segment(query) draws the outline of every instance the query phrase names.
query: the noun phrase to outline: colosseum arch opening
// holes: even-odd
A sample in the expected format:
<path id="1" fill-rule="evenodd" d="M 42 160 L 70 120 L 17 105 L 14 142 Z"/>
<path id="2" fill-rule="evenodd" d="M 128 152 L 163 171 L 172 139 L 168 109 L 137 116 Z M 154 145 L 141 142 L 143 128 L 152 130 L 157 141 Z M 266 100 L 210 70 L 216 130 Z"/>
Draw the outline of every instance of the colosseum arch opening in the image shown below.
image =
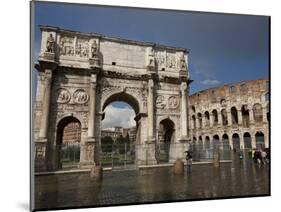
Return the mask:
<path id="1" fill-rule="evenodd" d="M 243 105 L 241 109 L 242 117 L 242 122 L 244 127 L 249 127 L 250 120 L 249 119 L 249 112 L 248 107 L 247 105 Z"/>
<path id="2" fill-rule="evenodd" d="M 207 111 L 203 114 L 205 115 L 204 119 L 205 117 L 205 123 L 206 127 L 209 127 L 210 125 L 210 115 L 208 111 Z"/>
<path id="3" fill-rule="evenodd" d="M 240 138 L 238 134 L 236 133 L 235 132 L 232 136 L 233 148 L 234 151 L 239 151 L 240 149 Z"/>
<path id="4" fill-rule="evenodd" d="M 223 150 L 229 150 L 230 148 L 229 138 L 227 134 L 223 134 L 222 138 L 222 142 Z"/>
<path id="5" fill-rule="evenodd" d="M 231 115 L 232 123 L 233 125 L 237 125 L 238 123 L 238 113 L 236 107 L 231 107 Z"/>
<path id="6" fill-rule="evenodd" d="M 253 110 L 254 118 L 255 122 L 262 122 L 263 120 L 263 115 L 262 108 L 261 104 L 257 103 L 255 105 L 254 103 Z"/>
<path id="7" fill-rule="evenodd" d="M 257 149 L 261 149 L 265 148 L 265 142 L 264 133 L 260 131 L 258 131 L 257 133 L 256 131 L 255 137 L 256 143 L 256 147 Z"/>
<path id="8" fill-rule="evenodd" d="M 221 145 L 219 136 L 218 135 L 214 135 L 213 138 L 213 143 L 212 141 L 213 145 L 213 149 L 216 151 L 219 150 Z"/>
<path id="9" fill-rule="evenodd" d="M 218 114 L 217 110 L 214 109 L 212 112 L 213 121 L 213 125 L 215 126 L 218 125 Z"/>
<path id="10" fill-rule="evenodd" d="M 246 132 L 245 132 L 243 136 L 244 142 L 244 148 L 247 149 L 252 149 L 252 139 L 250 133 Z"/>
<path id="11" fill-rule="evenodd" d="M 222 123 L 225 127 L 226 126 L 228 125 L 227 113 L 226 109 L 222 109 L 221 111 Z"/>
<path id="12" fill-rule="evenodd" d="M 199 124 L 198 128 L 199 126 L 200 130 L 203 126 L 202 125 L 202 114 L 200 113 L 198 113 L 197 116 Z"/>

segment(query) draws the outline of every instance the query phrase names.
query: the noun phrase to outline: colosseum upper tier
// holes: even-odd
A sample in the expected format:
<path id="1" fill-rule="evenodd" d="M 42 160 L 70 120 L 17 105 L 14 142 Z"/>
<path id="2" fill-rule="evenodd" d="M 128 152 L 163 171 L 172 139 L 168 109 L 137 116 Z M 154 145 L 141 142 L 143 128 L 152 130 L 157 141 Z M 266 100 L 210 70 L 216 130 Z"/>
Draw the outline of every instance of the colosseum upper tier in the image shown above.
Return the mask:
<path id="1" fill-rule="evenodd" d="M 199 146 L 199 148 L 205 149 L 218 147 L 221 149 L 237 149 L 268 148 L 269 144 L 269 121 L 270 117 L 269 112 L 269 83 L 268 79 L 260 79 L 258 80 L 246 81 L 230 84 L 201 91 L 194 94 L 189 97 L 189 115 L 190 137 L 192 138 L 193 144 Z"/>

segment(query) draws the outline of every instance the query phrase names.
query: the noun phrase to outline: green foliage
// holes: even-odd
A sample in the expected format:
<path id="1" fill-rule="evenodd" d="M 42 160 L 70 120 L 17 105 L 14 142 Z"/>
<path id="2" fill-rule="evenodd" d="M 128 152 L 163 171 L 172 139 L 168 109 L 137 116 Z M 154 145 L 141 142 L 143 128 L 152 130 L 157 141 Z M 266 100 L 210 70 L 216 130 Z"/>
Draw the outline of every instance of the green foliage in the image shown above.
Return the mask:
<path id="1" fill-rule="evenodd" d="M 129 152 L 130 146 L 130 142 L 128 132 L 126 136 L 127 137 L 123 137 L 123 135 L 121 135 L 117 138 L 116 143 L 116 147 L 118 150 L 120 154 L 124 154 L 125 152 L 125 148 L 127 152 L 128 150 Z"/>
<path id="2" fill-rule="evenodd" d="M 112 152 L 113 139 L 109 136 L 104 136 L 106 137 L 101 138 L 101 144 L 102 152 Z"/>

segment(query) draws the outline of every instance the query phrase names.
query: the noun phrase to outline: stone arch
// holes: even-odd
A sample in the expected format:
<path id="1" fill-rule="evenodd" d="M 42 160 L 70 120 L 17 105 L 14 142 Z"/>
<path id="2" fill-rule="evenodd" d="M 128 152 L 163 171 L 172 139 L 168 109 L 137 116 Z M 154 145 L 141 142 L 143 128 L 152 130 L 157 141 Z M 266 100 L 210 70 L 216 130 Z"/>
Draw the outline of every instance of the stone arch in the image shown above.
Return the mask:
<path id="1" fill-rule="evenodd" d="M 255 135 L 256 144 L 256 148 L 258 149 L 262 149 L 265 148 L 265 140 L 264 133 L 261 131 L 257 131 Z"/>
<path id="2" fill-rule="evenodd" d="M 219 135 L 215 134 L 213 137 L 213 149 L 215 150 L 219 150 L 220 146 L 220 140 Z"/>
<path id="3" fill-rule="evenodd" d="M 196 151 L 197 150 L 196 147 L 197 143 L 196 145 L 197 141 L 197 138 L 194 136 L 192 140 L 192 151 Z"/>
<path id="4" fill-rule="evenodd" d="M 202 114 L 200 112 L 197 114 L 199 126 L 198 127 L 198 128 L 202 128 Z"/>
<path id="5" fill-rule="evenodd" d="M 234 106 L 232 107 L 231 108 L 231 113 L 232 125 L 237 125 L 238 123 L 238 114 L 237 110 L 235 106 Z"/>
<path id="6" fill-rule="evenodd" d="M 202 151 L 204 146 L 203 145 L 203 141 L 202 136 L 199 136 L 198 141 L 198 147 L 199 151 Z"/>
<path id="7" fill-rule="evenodd" d="M 159 152 L 159 156 L 158 161 L 161 162 L 168 162 L 170 158 L 170 154 L 171 150 L 170 148 L 171 144 L 175 143 L 175 123 L 169 118 L 164 118 L 159 122 L 158 133 L 158 140 Z"/>
<path id="8" fill-rule="evenodd" d="M 227 134 L 223 134 L 222 137 L 222 145 L 224 150 L 229 150 L 230 148 L 229 138 Z"/>
<path id="9" fill-rule="evenodd" d="M 205 114 L 205 123 L 208 128 L 210 125 L 210 115 L 208 111 L 205 111 L 204 116 Z"/>
<path id="10" fill-rule="evenodd" d="M 63 167 L 62 161 L 65 156 L 66 153 L 68 153 L 68 146 L 78 146 L 75 148 L 75 152 L 73 152 L 74 154 L 77 150 L 77 155 L 72 155 L 74 160 L 78 160 L 77 162 L 81 161 L 80 160 L 80 152 L 81 132 L 82 132 L 81 123 L 76 117 L 72 116 L 67 116 L 63 118 L 61 118 L 56 127 L 56 142 L 55 147 L 56 145 L 55 152 L 55 169 L 62 169 Z M 71 129 L 67 130 L 65 130 L 69 127 Z M 74 126 L 69 126 L 72 125 Z M 70 154 L 72 153 L 71 151 Z"/>
<path id="11" fill-rule="evenodd" d="M 222 119 L 222 123 L 224 126 L 228 125 L 227 114 L 227 113 L 226 109 L 222 109 L 221 112 Z"/>
<path id="12" fill-rule="evenodd" d="M 213 111 L 212 109 L 213 123 L 215 125 L 219 124 L 218 123 L 218 113 L 216 109 L 214 109 Z"/>
<path id="13" fill-rule="evenodd" d="M 262 122 L 263 118 L 262 105 L 258 103 L 257 103 L 253 105 L 253 113 L 255 122 Z"/>
<path id="14" fill-rule="evenodd" d="M 252 141 L 251 134 L 249 132 L 245 132 L 243 135 L 244 144 L 244 148 L 247 149 L 252 149 Z"/>
<path id="15" fill-rule="evenodd" d="M 239 150 L 240 150 L 240 139 L 239 134 L 235 133 L 232 135 L 233 149 L 234 151 Z"/>
<path id="16" fill-rule="evenodd" d="M 125 102 L 130 105 L 133 109 L 135 111 L 136 115 L 140 113 L 140 105 L 141 105 L 139 101 L 134 95 L 124 92 L 118 92 L 110 95 L 102 102 L 102 111 L 110 104 L 115 101 L 121 101 Z"/>
<path id="17" fill-rule="evenodd" d="M 249 113 L 248 106 L 246 105 L 242 105 L 241 109 L 242 117 L 242 122 L 244 127 L 249 127 Z"/>
<path id="18" fill-rule="evenodd" d="M 210 138 L 211 137 L 207 136 L 205 138 L 205 149 L 210 149 L 211 147 Z"/>
<path id="19" fill-rule="evenodd" d="M 192 121 L 193 129 L 196 129 L 196 119 L 195 115 L 192 115 Z"/>
<path id="20" fill-rule="evenodd" d="M 196 111 L 195 106 L 193 104 L 191 107 L 193 113 L 197 112 Z"/>
<path id="21" fill-rule="evenodd" d="M 160 120 L 158 125 L 158 129 L 161 129 L 162 128 L 164 132 L 163 131 L 163 136 L 164 142 L 175 143 L 175 139 L 174 136 L 176 128 L 175 125 L 174 121 L 172 120 L 168 117 L 169 118 L 164 118 Z M 167 135 L 164 134 L 168 133 L 167 134 Z"/>

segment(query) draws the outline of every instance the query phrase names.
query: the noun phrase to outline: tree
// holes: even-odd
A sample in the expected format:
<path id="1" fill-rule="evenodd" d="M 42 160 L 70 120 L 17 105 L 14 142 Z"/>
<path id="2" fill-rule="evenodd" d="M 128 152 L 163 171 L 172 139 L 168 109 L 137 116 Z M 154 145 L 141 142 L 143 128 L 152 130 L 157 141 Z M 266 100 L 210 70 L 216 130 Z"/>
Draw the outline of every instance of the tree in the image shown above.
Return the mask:
<path id="1" fill-rule="evenodd" d="M 102 152 L 112 152 L 112 149 L 113 141 L 112 137 L 108 136 L 104 136 L 106 137 L 102 137 L 101 140 L 101 146 Z"/>

